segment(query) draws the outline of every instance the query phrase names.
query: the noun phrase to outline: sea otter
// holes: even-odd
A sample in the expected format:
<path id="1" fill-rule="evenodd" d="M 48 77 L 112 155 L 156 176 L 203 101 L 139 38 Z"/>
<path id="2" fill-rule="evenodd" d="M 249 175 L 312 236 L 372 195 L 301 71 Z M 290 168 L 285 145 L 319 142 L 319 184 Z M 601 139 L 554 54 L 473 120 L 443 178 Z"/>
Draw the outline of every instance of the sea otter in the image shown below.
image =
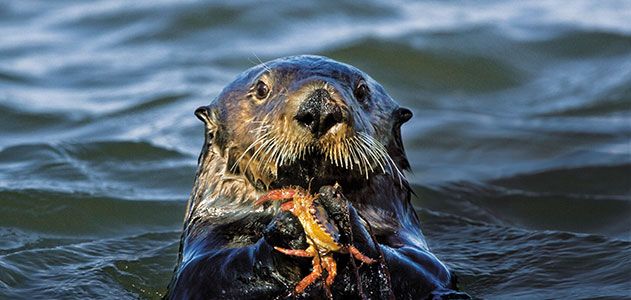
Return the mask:
<path id="1" fill-rule="evenodd" d="M 400 126 L 412 117 L 411 111 L 398 105 L 376 81 L 357 68 L 320 56 L 292 56 L 263 63 L 242 73 L 208 105 L 197 109 L 194 114 L 205 123 L 205 141 L 199 159 L 195 182 L 187 207 L 177 266 L 166 297 L 172 299 L 258 299 L 309 298 L 420 299 L 468 297 L 456 291 L 454 275 L 429 250 L 420 228 L 420 223 L 410 202 L 411 190 L 403 173 L 410 168 L 401 139 Z M 305 249 L 307 245 L 304 229 L 292 214 L 279 210 L 278 205 L 264 206 L 253 205 L 267 191 L 293 186 L 302 188 L 320 196 L 324 206 L 333 217 L 342 200 L 348 201 L 350 224 L 346 232 L 354 246 L 369 257 L 379 259 L 380 263 L 357 265 L 347 254 L 333 253 L 338 267 L 336 278 L 327 292 L 321 282 L 315 282 L 298 295 L 293 288 L 311 269 L 310 259 L 288 256 L 274 250 L 274 246 L 292 249 Z M 334 185 L 341 188 L 340 194 L 331 192 Z"/>

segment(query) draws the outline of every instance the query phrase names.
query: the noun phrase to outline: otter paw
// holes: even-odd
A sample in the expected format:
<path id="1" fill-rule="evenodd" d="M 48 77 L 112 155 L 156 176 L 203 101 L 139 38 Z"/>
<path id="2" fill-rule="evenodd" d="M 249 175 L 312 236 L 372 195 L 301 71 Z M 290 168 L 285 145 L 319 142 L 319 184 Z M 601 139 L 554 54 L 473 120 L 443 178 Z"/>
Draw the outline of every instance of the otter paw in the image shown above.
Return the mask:
<path id="1" fill-rule="evenodd" d="M 263 234 L 265 241 L 269 244 L 276 247 L 294 249 L 304 249 L 308 247 L 306 238 L 303 227 L 299 221 L 291 212 L 284 211 L 275 216 L 264 231 Z"/>
<path id="2" fill-rule="evenodd" d="M 347 200 L 342 193 L 340 188 L 337 184 L 333 186 L 323 186 L 319 189 L 318 196 L 318 200 L 326 210 L 330 217 L 337 224 L 343 227 L 348 227 L 349 211 L 349 205 Z"/>

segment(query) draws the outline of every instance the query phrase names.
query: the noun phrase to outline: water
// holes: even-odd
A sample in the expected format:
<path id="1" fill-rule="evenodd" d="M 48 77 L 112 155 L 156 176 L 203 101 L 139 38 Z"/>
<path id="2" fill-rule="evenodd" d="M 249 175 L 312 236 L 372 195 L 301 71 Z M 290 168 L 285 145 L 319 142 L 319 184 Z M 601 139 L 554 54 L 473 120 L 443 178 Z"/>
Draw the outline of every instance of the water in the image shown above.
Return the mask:
<path id="1" fill-rule="evenodd" d="M 202 125 L 191 112 L 208 101 L 238 73 L 260 61 L 293 54 L 321 54 L 355 65 L 378 79 L 399 102 L 413 110 L 416 116 L 404 128 L 403 136 L 414 173 L 409 176 L 419 197 L 415 201 L 430 246 L 458 275 L 464 290 L 475 296 L 492 299 L 631 298 L 631 13 L 630 1 L 453 1 L 287 2 L 283 5 L 248 1 L 213 2 L 183 1 L 20 1 L 0 1 L 0 286 L 0 298 L 156 298 L 164 293 L 175 263 L 185 201 L 189 193 L 202 140 Z"/>

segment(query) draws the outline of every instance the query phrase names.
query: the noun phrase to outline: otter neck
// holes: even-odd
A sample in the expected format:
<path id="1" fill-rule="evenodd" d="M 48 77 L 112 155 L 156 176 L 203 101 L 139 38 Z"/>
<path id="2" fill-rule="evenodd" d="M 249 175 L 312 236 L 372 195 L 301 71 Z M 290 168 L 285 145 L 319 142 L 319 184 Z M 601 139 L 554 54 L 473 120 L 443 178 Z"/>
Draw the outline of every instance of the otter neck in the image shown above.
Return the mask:
<path id="1" fill-rule="evenodd" d="M 244 176 L 231 173 L 228 166 L 229 156 L 228 151 L 223 151 L 216 145 L 210 144 L 206 144 L 200 156 L 193 189 L 187 207 L 187 211 L 186 215 L 189 220 L 194 217 L 198 217 L 216 224 L 224 223 L 238 218 L 242 215 L 248 214 L 254 209 L 253 205 L 254 201 L 260 194 L 250 183 Z"/>

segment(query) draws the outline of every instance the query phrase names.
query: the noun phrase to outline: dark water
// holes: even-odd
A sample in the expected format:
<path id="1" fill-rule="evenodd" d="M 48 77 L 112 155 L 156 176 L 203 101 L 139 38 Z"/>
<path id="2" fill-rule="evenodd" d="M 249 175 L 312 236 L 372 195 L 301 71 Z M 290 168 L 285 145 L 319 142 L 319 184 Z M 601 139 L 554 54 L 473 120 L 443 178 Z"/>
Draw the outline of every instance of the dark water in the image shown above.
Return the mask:
<path id="1" fill-rule="evenodd" d="M 202 143 L 202 127 L 191 112 L 208 101 L 239 72 L 261 61 L 292 54 L 321 54 L 356 65 L 381 82 L 399 102 L 413 109 L 416 117 L 404 127 L 404 138 L 414 173 L 409 176 L 419 197 L 415 200 L 430 246 L 460 277 L 463 289 L 475 296 L 493 299 L 631 298 L 631 1 L 440 1 L 432 2 L 374 1 L 362 3 L 347 1 L 264 3 L 257 1 L 232 1 L 225 3 L 189 1 L 19 1 L 0 1 L 0 298 L 154 298 L 163 295 L 174 265 L 185 202 L 191 187 L 197 155 Z"/>

